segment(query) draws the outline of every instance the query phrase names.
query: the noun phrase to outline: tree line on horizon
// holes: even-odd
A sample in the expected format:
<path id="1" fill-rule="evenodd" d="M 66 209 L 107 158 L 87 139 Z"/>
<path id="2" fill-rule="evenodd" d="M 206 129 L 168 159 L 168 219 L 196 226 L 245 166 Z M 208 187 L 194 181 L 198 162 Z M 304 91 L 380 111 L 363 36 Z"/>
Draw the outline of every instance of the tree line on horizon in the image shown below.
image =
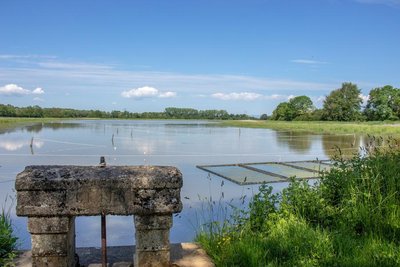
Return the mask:
<path id="1" fill-rule="evenodd" d="M 0 104 L 0 117 L 19 117 L 42 118 L 93 118 L 116 119 L 197 119 L 220 120 L 233 120 L 256 119 L 254 117 L 243 114 L 231 114 L 224 110 L 199 110 L 191 108 L 183 108 L 169 107 L 164 110 L 164 112 L 141 112 L 143 113 L 114 110 L 110 112 L 98 110 L 82 110 L 66 108 L 42 108 L 36 105 L 35 106 L 19 107 L 7 104 Z"/>
<path id="2" fill-rule="evenodd" d="M 287 102 L 282 102 L 276 107 L 271 116 L 263 114 L 260 119 L 265 119 L 291 121 L 373 121 L 396 120 L 400 120 L 400 89 L 394 87 L 390 85 L 375 88 L 371 90 L 365 107 L 362 106 L 363 101 L 361 97 L 361 91 L 356 84 L 350 83 L 343 83 L 341 88 L 331 91 L 324 101 L 321 109 L 315 108 L 311 99 L 307 96 L 303 95 L 292 98 Z"/>

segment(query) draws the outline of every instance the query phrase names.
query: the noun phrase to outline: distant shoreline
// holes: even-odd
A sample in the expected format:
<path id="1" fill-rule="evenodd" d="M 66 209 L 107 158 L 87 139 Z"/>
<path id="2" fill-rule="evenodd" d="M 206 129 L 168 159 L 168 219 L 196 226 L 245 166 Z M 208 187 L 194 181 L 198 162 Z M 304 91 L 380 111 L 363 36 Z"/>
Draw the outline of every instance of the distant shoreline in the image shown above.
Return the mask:
<path id="1" fill-rule="evenodd" d="M 75 120 L 130 120 L 134 121 L 153 120 L 180 120 L 185 121 L 194 120 L 215 122 L 217 126 L 229 127 L 252 128 L 268 129 L 284 131 L 303 132 L 314 134 L 366 134 L 378 136 L 382 135 L 387 136 L 400 136 L 400 121 L 390 122 L 385 121 L 381 122 L 354 122 L 310 121 L 294 121 L 250 120 L 217 120 L 195 119 L 133 119 L 91 118 L 26 118 L 4 117 L 0 117 L 0 130 L 8 129 L 20 126 L 25 126 L 34 123 L 46 123 Z"/>

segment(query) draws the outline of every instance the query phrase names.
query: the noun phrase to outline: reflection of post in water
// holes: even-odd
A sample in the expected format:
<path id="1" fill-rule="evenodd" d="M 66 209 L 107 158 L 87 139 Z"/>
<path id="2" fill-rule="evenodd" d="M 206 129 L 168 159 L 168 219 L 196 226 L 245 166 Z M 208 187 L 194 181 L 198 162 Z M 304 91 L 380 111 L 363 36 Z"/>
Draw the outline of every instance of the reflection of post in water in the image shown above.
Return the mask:
<path id="1" fill-rule="evenodd" d="M 311 148 L 312 140 L 312 135 L 302 132 L 279 131 L 276 131 L 276 139 L 278 144 L 284 145 L 289 147 L 289 149 L 298 152 L 304 153 L 308 152 Z"/>
<path id="2" fill-rule="evenodd" d="M 114 142 L 114 134 L 112 134 L 112 141 L 111 139 L 112 143 L 112 146 L 115 147 Z"/>
<path id="3" fill-rule="evenodd" d="M 34 155 L 33 146 L 33 142 L 34 138 L 32 136 L 30 144 L 30 150 L 32 155 Z"/>

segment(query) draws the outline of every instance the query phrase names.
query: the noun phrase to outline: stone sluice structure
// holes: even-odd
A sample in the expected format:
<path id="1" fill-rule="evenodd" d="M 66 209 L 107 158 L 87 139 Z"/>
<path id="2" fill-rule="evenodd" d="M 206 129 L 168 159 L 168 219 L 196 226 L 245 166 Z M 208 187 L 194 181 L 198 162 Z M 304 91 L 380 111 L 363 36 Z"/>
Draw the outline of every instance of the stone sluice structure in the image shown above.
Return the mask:
<path id="1" fill-rule="evenodd" d="M 180 190 L 182 186 L 182 175 L 178 168 L 163 166 L 29 166 L 16 177 L 17 203 L 17 216 L 28 216 L 28 229 L 31 234 L 32 244 L 32 265 L 39 267 L 45 266 L 64 267 L 76 266 L 79 260 L 75 255 L 75 235 L 74 220 L 76 216 L 117 215 L 134 215 L 136 247 L 134 259 L 134 266 L 170 266 L 170 253 L 169 232 L 172 225 L 172 214 L 181 211 L 182 207 L 180 196 Z"/>

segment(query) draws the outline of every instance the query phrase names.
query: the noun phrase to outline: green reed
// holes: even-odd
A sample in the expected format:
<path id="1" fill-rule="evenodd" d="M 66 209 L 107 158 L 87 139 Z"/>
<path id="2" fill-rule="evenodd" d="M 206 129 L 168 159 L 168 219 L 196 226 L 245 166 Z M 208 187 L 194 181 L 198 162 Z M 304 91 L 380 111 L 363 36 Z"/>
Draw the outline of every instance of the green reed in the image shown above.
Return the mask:
<path id="1" fill-rule="evenodd" d="M 5 204 L 2 208 L 0 216 L 0 266 L 14 266 L 13 260 L 16 256 L 15 252 L 17 244 L 17 238 L 13 235 L 13 231 L 11 223 L 10 215 L 10 211 L 12 203 L 8 209 L 6 209 L 7 199 L 13 200 L 9 195 L 6 199 Z"/>

